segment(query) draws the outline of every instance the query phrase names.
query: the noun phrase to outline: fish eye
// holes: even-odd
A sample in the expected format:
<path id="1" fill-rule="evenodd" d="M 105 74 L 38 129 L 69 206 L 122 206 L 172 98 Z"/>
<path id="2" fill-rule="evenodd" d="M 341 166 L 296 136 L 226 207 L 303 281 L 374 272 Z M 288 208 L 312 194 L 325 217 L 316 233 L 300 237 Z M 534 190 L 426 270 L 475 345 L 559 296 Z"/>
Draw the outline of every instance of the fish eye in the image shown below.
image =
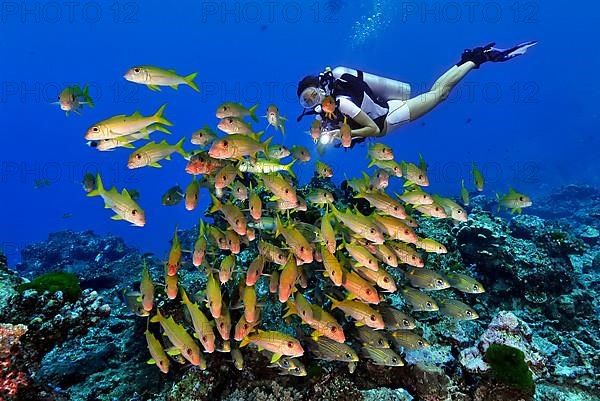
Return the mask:
<path id="1" fill-rule="evenodd" d="M 472 312 L 469 310 L 467 310 L 466 313 L 467 316 L 470 317 L 472 316 Z"/>
<path id="2" fill-rule="evenodd" d="M 370 289 L 366 289 L 365 294 L 367 295 L 371 295 L 371 290 Z"/>
<path id="3" fill-rule="evenodd" d="M 370 318 L 371 321 L 375 321 L 376 320 L 376 316 L 375 315 L 371 315 Z"/>
<path id="4" fill-rule="evenodd" d="M 431 308 L 432 306 L 431 302 L 427 302 L 426 305 L 427 308 Z"/>
<path id="5" fill-rule="evenodd" d="M 389 278 L 388 277 L 384 277 L 383 280 L 384 283 L 388 283 L 389 282 Z"/>
<path id="6" fill-rule="evenodd" d="M 418 339 L 417 344 L 422 347 L 424 346 L 424 345 L 423 341 L 419 340 Z"/>
<path id="7" fill-rule="evenodd" d="M 226 140 L 225 139 L 222 143 L 223 146 L 226 147 L 228 146 L 228 141 Z"/>
<path id="8" fill-rule="evenodd" d="M 394 211 L 398 211 L 398 207 L 396 206 L 394 206 L 393 209 Z"/>
<path id="9" fill-rule="evenodd" d="M 407 327 L 410 326 L 410 322 L 406 319 L 403 319 L 402 324 L 403 322 L 403 325 Z"/>
<path id="10" fill-rule="evenodd" d="M 164 363 L 161 359 L 159 362 L 160 367 L 161 365 L 162 367 Z"/>
<path id="11" fill-rule="evenodd" d="M 285 193 L 288 194 L 289 192 L 289 190 L 287 189 L 285 189 Z"/>
<path id="12" fill-rule="evenodd" d="M 192 355 L 192 349 L 190 348 L 188 348 L 186 352 L 187 352 L 188 355 Z"/>
<path id="13" fill-rule="evenodd" d="M 405 235 L 408 235 L 409 233 L 408 229 L 407 231 L 406 229 L 404 232 Z"/>
<path id="14" fill-rule="evenodd" d="M 373 234 L 375 234 L 375 230 L 374 229 L 370 229 L 370 233 Z"/>
<path id="15" fill-rule="evenodd" d="M 295 369 L 294 367 L 294 372 L 300 372 L 300 370 L 297 366 Z"/>
<path id="16" fill-rule="evenodd" d="M 436 282 L 438 286 L 442 286 L 444 284 L 442 280 L 440 279 L 439 278 Z"/>
<path id="17" fill-rule="evenodd" d="M 98 132 L 99 130 L 99 128 L 97 127 L 93 127 L 92 130 L 94 132 Z"/>
<path id="18" fill-rule="evenodd" d="M 293 342 L 289 341 L 287 344 L 288 349 L 289 348 L 293 348 L 293 344 L 294 346 Z"/>
<path id="19" fill-rule="evenodd" d="M 248 329 L 248 324 L 244 324 L 244 329 Z"/>
<path id="20" fill-rule="evenodd" d="M 392 357 L 391 361 L 394 363 L 397 363 L 398 361 L 399 360 L 395 357 Z"/>
<path id="21" fill-rule="evenodd" d="M 231 118 L 230 118 L 227 120 L 230 124 L 233 123 L 233 119 Z"/>
<path id="22" fill-rule="evenodd" d="M 384 344 L 384 343 L 383 339 L 379 339 L 378 342 L 379 345 L 383 346 Z"/>
<path id="23" fill-rule="evenodd" d="M 223 111 L 227 111 L 228 109 L 227 105 L 226 107 L 225 105 L 223 108 Z"/>
<path id="24" fill-rule="evenodd" d="M 203 336 L 202 339 L 203 343 L 204 342 L 207 340 L 206 336 Z"/>
<path id="25" fill-rule="evenodd" d="M 411 260 L 416 260 L 416 257 L 414 256 L 410 257 L 413 259 Z"/>
<path id="26" fill-rule="evenodd" d="M 131 213 L 134 217 L 137 213 L 137 210 L 135 209 L 134 208 L 131 212 Z"/>
<path id="27" fill-rule="evenodd" d="M 423 179 L 423 175 L 419 175 L 418 178 L 419 180 Z"/>
<path id="28" fill-rule="evenodd" d="M 478 290 L 479 288 L 480 287 L 476 284 L 474 284 L 472 288 L 474 289 L 472 290 Z"/>
<path id="29" fill-rule="evenodd" d="M 142 158 L 141 154 L 139 153 L 138 153 L 135 155 L 138 160 Z"/>
<path id="30" fill-rule="evenodd" d="M 333 328 L 332 326 L 330 330 L 333 334 L 334 333 L 338 330 L 337 329 L 334 325 Z"/>
<path id="31" fill-rule="evenodd" d="M 224 328 L 225 325 L 222 321 L 219 326 L 220 328 Z"/>
<path id="32" fill-rule="evenodd" d="M 520 198 L 519 196 L 519 201 L 523 201 L 524 200 L 522 196 Z"/>
<path id="33" fill-rule="evenodd" d="M 139 73 L 140 72 L 140 68 L 134 68 L 134 73 Z"/>
<path id="34" fill-rule="evenodd" d="M 58 96 L 58 100 L 60 100 L 60 96 Z"/>
<path id="35" fill-rule="evenodd" d="M 347 353 L 346 352 L 345 357 L 348 359 L 352 359 L 353 356 L 351 355 L 353 354 Z"/>
<path id="36" fill-rule="evenodd" d="M 239 225 L 240 221 L 241 220 L 237 219 L 235 221 L 235 225 Z"/>

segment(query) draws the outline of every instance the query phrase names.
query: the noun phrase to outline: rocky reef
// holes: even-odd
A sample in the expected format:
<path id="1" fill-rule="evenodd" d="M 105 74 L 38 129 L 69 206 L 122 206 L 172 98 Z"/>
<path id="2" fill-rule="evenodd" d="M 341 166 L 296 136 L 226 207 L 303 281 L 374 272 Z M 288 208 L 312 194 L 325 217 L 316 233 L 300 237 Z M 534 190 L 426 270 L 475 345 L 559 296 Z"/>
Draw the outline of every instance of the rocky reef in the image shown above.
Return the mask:
<path id="1" fill-rule="evenodd" d="M 405 354 L 406 367 L 382 367 L 361 361 L 352 374 L 346 364 L 317 361 L 307 355 L 302 358 L 307 370 L 307 377 L 280 375 L 276 369 L 266 368 L 270 361 L 254 349 L 245 350 L 245 368 L 238 372 L 227 353 L 212 355 L 206 370 L 173 363 L 167 376 L 146 362 L 149 357 L 144 335 L 146 320 L 133 315 L 123 300 L 123 292 L 138 282 L 143 255 L 116 237 L 66 231 L 49 235 L 49 240 L 23 249 L 22 262 L 11 271 L 5 258 L 0 260 L 0 400 L 146 400 L 151 401 L 198 400 L 395 400 L 452 401 L 538 400 L 543 401 L 600 400 L 600 358 L 596 355 L 600 345 L 600 308 L 597 301 L 600 288 L 600 244 L 596 235 L 600 227 L 600 192 L 593 188 L 568 186 L 539 201 L 525 214 L 517 216 L 496 215 L 493 200 L 480 196 L 473 199 L 468 222 L 459 223 L 430 219 L 420 221 L 420 234 L 445 243 L 449 253 L 443 256 L 429 254 L 427 262 L 443 273 L 467 272 L 486 286 L 486 293 L 478 296 L 454 295 L 470 304 L 481 317 L 477 321 L 459 322 L 434 314 L 418 315 L 418 331 L 433 346 Z M 512 366 L 508 363 L 495 364 L 487 351 L 493 343 L 521 351 L 536 388 L 520 388 L 502 379 L 513 372 L 498 372 L 496 366 Z M 41 274 L 58 271 L 75 273 L 83 289 L 77 299 L 68 300 L 62 291 L 47 292 L 19 288 L 23 282 Z M 187 288 L 203 288 L 207 276 L 185 262 L 180 272 L 180 282 Z M 280 304 L 265 308 L 263 322 L 284 331 Z M 161 260 L 145 257 L 149 270 L 156 278 L 164 273 Z M 184 248 L 194 240 L 198 228 L 178 232 Z M 403 305 L 401 295 L 387 295 L 391 305 Z M 345 196 L 343 191 L 332 186 L 337 198 Z M 253 257 L 243 252 L 239 256 L 243 261 Z M 168 304 L 168 299 L 158 298 L 159 303 Z"/>

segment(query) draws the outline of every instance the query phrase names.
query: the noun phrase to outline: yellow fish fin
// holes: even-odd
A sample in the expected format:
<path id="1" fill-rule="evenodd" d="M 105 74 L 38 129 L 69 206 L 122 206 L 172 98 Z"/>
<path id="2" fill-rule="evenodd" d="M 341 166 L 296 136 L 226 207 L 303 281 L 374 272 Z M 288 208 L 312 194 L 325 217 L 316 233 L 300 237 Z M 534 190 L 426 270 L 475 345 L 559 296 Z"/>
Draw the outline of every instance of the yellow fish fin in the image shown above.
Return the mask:
<path id="1" fill-rule="evenodd" d="M 156 363 L 156 361 L 155 360 L 151 358 L 151 360 L 150 358 L 147 362 L 147 364 L 151 365 L 155 365 Z"/>
<path id="2" fill-rule="evenodd" d="M 271 359 L 271 363 L 274 363 L 278 361 L 282 356 L 282 354 L 273 354 L 272 358 Z"/>

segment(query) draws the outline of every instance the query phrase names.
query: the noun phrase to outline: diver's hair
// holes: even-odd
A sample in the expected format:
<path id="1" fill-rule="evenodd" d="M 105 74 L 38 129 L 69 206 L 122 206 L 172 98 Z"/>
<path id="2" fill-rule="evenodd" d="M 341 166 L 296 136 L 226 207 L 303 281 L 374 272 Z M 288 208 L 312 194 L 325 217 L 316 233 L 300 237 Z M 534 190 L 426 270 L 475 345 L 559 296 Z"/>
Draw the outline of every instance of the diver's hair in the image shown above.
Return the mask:
<path id="1" fill-rule="evenodd" d="M 299 98 L 301 94 L 306 88 L 310 87 L 313 87 L 318 88 L 320 85 L 320 81 L 318 76 L 311 75 L 307 75 L 309 76 L 306 76 L 299 82 L 297 91 L 297 95 Z"/>

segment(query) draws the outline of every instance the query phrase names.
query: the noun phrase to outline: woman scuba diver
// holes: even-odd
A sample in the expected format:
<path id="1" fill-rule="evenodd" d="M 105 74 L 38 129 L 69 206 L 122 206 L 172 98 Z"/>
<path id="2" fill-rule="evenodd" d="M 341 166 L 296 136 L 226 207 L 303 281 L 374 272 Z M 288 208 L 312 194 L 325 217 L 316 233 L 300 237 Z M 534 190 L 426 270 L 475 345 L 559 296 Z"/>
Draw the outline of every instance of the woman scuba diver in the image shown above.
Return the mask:
<path id="1" fill-rule="evenodd" d="M 386 135 L 406 123 L 415 120 L 429 112 L 448 97 L 451 90 L 471 69 L 477 69 L 485 62 L 503 62 L 525 53 L 529 47 L 534 46 L 537 42 L 531 41 L 520 44 L 509 49 L 497 49 L 494 42 L 485 46 L 464 50 L 461 60 L 438 79 L 429 91 L 412 98 L 410 96 L 411 89 L 409 84 L 377 76 L 360 71 L 343 67 L 329 68 L 318 76 L 307 76 L 300 81 L 297 92 L 300 103 L 305 109 L 298 121 L 305 115 L 316 115 L 321 125 L 319 130 L 310 129 L 313 139 L 321 145 L 326 145 L 337 139 L 341 140 L 340 128 L 346 120 L 350 128 L 350 138 L 342 142 L 344 147 L 349 147 L 370 137 L 380 137 Z"/>

